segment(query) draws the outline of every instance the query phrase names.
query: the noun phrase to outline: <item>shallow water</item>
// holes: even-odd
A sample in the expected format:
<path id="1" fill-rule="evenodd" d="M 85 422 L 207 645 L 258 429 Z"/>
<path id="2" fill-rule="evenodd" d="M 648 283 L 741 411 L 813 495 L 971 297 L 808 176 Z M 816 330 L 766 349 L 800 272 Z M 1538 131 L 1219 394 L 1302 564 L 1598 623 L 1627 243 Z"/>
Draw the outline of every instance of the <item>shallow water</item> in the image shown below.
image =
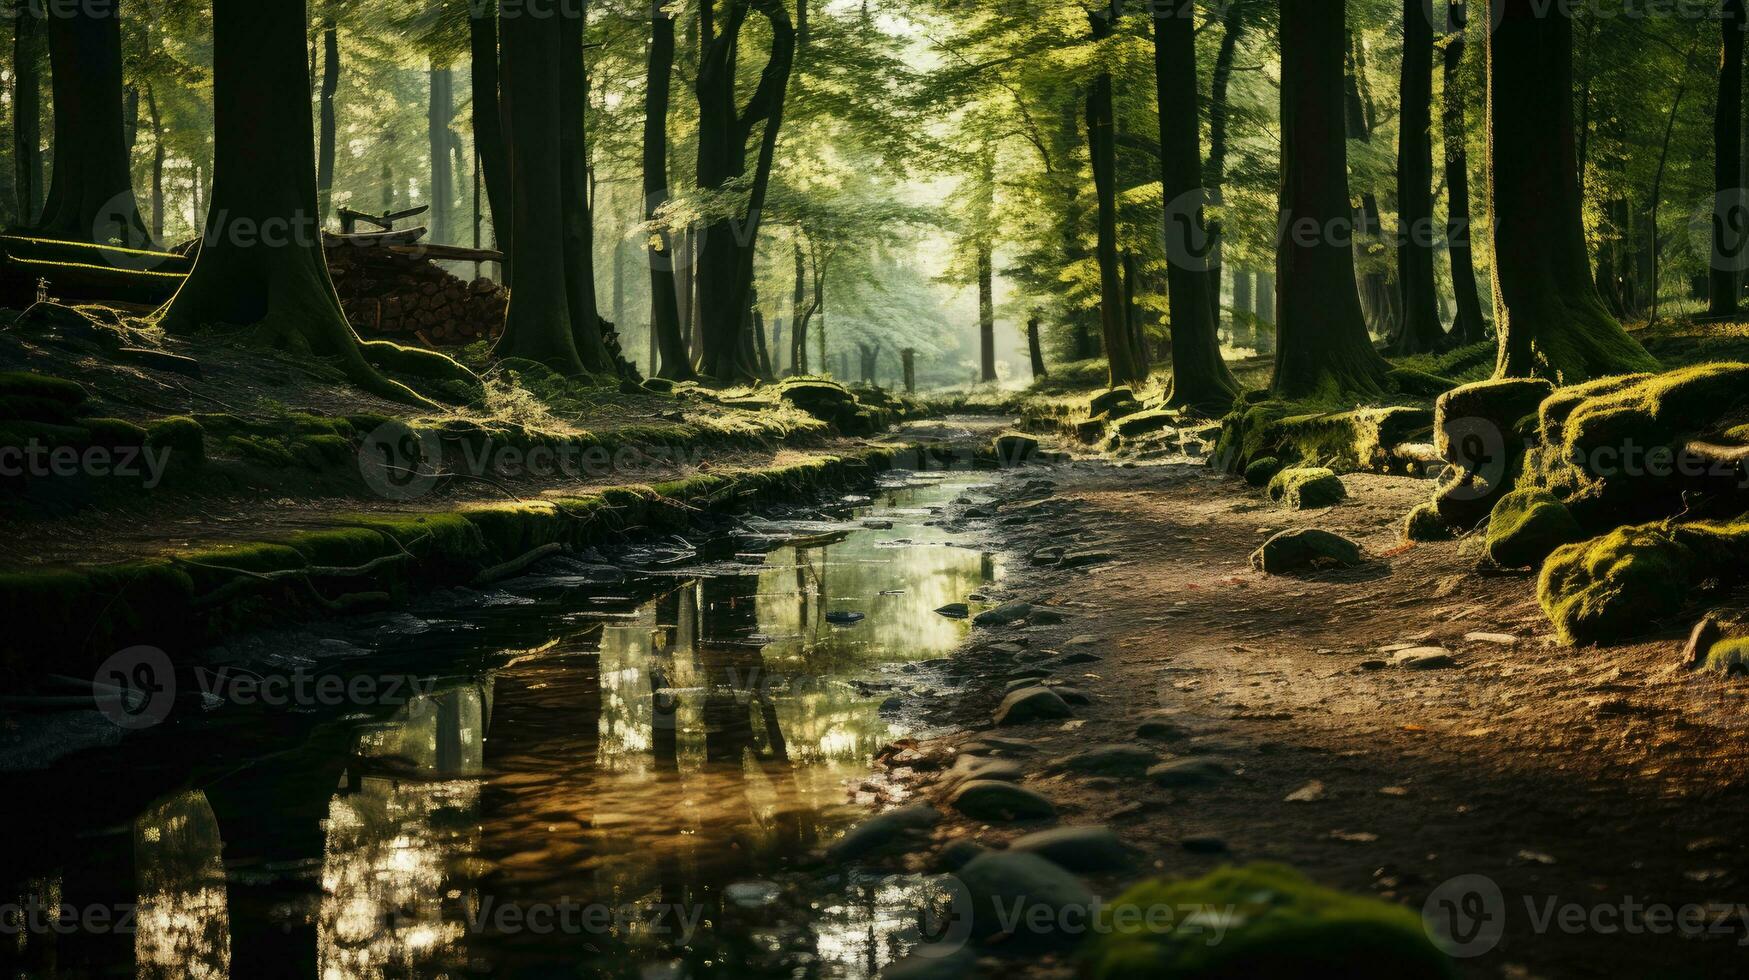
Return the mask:
<path id="1" fill-rule="evenodd" d="M 373 681 L 366 697 L 270 706 L 227 702 L 207 713 L 183 707 L 162 728 L 6 781 L 21 815 L 10 842 L 10 952 L 26 976 L 261 976 L 867 976 L 915 942 L 918 882 L 905 877 L 857 878 L 821 863 L 817 850 L 893 790 L 870 774 L 879 748 L 922 729 L 919 706 L 952 686 L 937 664 L 963 641 L 967 624 L 933 613 L 1001 576 L 997 561 L 928 521 L 972 482 L 963 476 L 878 492 L 874 502 L 778 523 L 750 519 L 739 537 L 691 550 L 684 541 L 629 552 L 643 570 L 605 585 L 614 572 L 573 563 L 407 613 L 358 620 L 297 645 L 267 637 L 220 651 L 257 675 L 337 673 Z"/>

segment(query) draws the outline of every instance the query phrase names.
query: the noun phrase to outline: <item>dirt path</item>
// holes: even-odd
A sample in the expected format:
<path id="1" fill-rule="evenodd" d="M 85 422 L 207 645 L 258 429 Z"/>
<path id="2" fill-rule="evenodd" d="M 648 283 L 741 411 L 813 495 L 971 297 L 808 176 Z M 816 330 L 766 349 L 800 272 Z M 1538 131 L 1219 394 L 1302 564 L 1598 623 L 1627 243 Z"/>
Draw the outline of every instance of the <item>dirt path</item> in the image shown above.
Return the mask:
<path id="1" fill-rule="evenodd" d="M 1070 613 L 1063 624 L 979 630 L 980 643 L 1021 639 L 1031 650 L 1087 649 L 1103 659 L 1055 671 L 1092 697 L 1074 719 L 1005 727 L 998 733 L 1035 742 L 1025 783 L 1057 803 L 1063 823 L 1110 823 L 1166 873 L 1198 874 L 1225 863 L 1265 860 L 1289 863 L 1324 884 L 1422 907 L 1429 897 L 1454 898 L 1494 883 L 1482 919 L 1504 923 L 1504 937 L 1458 962 L 1475 976 L 1721 976 L 1748 963 L 1749 886 L 1747 733 L 1749 686 L 1672 671 L 1683 637 L 1672 630 L 1635 645 L 1581 651 L 1552 645 L 1528 574 L 1485 574 L 1459 541 L 1400 549 L 1396 521 L 1429 491 L 1427 482 L 1375 476 L 1347 476 L 1350 501 L 1323 512 L 1281 512 L 1238 481 L 1187 463 L 1122 468 L 1085 461 L 1053 471 L 1054 501 L 1005 526 L 1015 502 L 997 508 L 990 537 L 1016 554 L 1000 597 L 1047 602 Z M 1164 760 L 1202 755 L 1227 761 L 1235 773 L 1213 786 L 1163 789 L 1144 779 L 1041 774 L 1044 760 L 1101 743 L 1148 745 Z M 1250 569 L 1247 556 L 1272 532 L 1296 526 L 1321 527 L 1359 540 L 1372 559 L 1356 570 L 1271 578 Z M 1439 645 L 1453 652 L 1455 668 L 1397 669 L 1378 648 L 1400 643 Z M 1006 677 L 999 673 L 976 682 L 953 710 L 973 727 L 987 726 Z M 1114 560 L 1083 571 L 1036 565 L 1025 556 L 1050 545 L 1110 552 Z M 954 816 L 941 833 L 997 843 L 1039 825 L 982 825 Z M 1169 721 L 1180 737 L 1149 740 L 1136 734 L 1144 717 Z M 921 772 L 911 778 L 948 813 L 941 778 Z M 1507 634 L 1516 640 L 1464 638 L 1475 632 Z M 1109 898 L 1124 881 L 1096 882 Z"/>

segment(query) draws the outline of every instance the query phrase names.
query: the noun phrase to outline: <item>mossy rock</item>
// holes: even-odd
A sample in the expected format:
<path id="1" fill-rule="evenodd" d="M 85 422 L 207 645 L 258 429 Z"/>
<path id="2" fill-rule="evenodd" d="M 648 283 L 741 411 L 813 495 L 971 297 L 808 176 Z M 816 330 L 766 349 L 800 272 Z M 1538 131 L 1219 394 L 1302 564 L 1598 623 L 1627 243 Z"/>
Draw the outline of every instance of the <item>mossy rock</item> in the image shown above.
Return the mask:
<path id="1" fill-rule="evenodd" d="M 1269 481 L 1267 492 L 1272 501 L 1288 509 L 1301 510 L 1329 507 L 1346 498 L 1347 492 L 1340 478 L 1330 469 L 1319 467 L 1284 468 Z"/>
<path id="2" fill-rule="evenodd" d="M 1121 437 L 1130 438 L 1176 426 L 1180 418 L 1179 412 L 1158 409 L 1137 412 L 1124 417 L 1115 423 L 1116 434 Z"/>
<path id="3" fill-rule="evenodd" d="M 1700 666 L 1704 669 L 1734 675 L 1749 674 L 1749 637 L 1736 637 L 1719 640 L 1711 646 Z"/>
<path id="4" fill-rule="evenodd" d="M 1038 455 L 1040 448 L 1038 440 L 1032 436 L 1020 433 L 1008 432 L 997 436 L 990 445 L 990 452 L 1001 465 L 1010 466 L 1026 463 Z"/>
<path id="5" fill-rule="evenodd" d="M 87 400 L 87 393 L 81 385 L 65 379 L 27 372 L 0 372 L 0 420 L 23 420 L 53 423 L 69 423 L 76 417 L 78 407 Z"/>
<path id="6" fill-rule="evenodd" d="M 185 416 L 172 416 L 155 420 L 146 427 L 146 444 L 148 448 L 167 452 L 174 465 L 188 465 L 198 463 L 204 459 L 204 431 L 201 425 L 193 419 Z"/>
<path id="7" fill-rule="evenodd" d="M 1630 445 L 1641 447 L 1667 446 L 1679 437 L 1710 431 L 1730 410 L 1749 398 L 1749 363 L 1710 363 L 1656 375 L 1609 393 L 1587 398 L 1572 410 L 1563 426 L 1561 440 L 1574 461 L 1593 458 L 1602 449 L 1620 450 Z"/>
<path id="8" fill-rule="evenodd" d="M 1400 444 L 1425 437 L 1433 425 L 1433 414 L 1429 410 L 1415 407 L 1391 406 L 1361 408 L 1343 412 L 1310 414 L 1283 418 L 1275 424 L 1274 431 L 1278 445 L 1291 448 L 1289 455 L 1309 462 L 1313 461 L 1345 470 L 1390 471 L 1392 463 L 1392 450 Z"/>
<path id="9" fill-rule="evenodd" d="M 1567 419 L 1578 406 L 1588 399 L 1614 393 L 1637 384 L 1653 375 L 1641 373 L 1605 377 L 1559 388 L 1538 406 L 1538 438 L 1547 445 L 1561 443 L 1563 428 Z"/>
<path id="10" fill-rule="evenodd" d="M 1252 977 L 1341 977 L 1358 980 L 1445 980 L 1456 975 L 1450 960 L 1430 941 L 1421 916 L 1403 906 L 1324 888 L 1286 867 L 1269 863 L 1223 868 L 1197 879 L 1153 879 L 1133 886 L 1101 910 L 1102 921 L 1082 951 L 1083 975 L 1093 980 L 1153 980 L 1164 976 L 1182 980 L 1234 980 Z M 1185 911 L 1200 909 L 1221 915 L 1227 930 L 1217 943 L 1201 918 Z M 1174 909 L 1176 913 L 1165 925 L 1123 910 Z"/>
<path id="11" fill-rule="evenodd" d="M 1689 599 L 1693 586 L 1709 579 L 1742 578 L 1745 546 L 1749 546 L 1749 524 L 1673 526 L 1660 522 L 1619 528 L 1605 535 L 1556 549 L 1545 562 L 1538 582 L 1538 599 L 1562 642 L 1573 644 L 1606 642 L 1638 634 L 1680 611 Z"/>
<path id="12" fill-rule="evenodd" d="M 1408 541 L 1421 542 L 1447 540 L 1455 536 L 1452 528 L 1443 520 L 1434 504 L 1429 502 L 1417 506 L 1410 511 L 1403 521 L 1403 538 Z"/>
<path id="13" fill-rule="evenodd" d="M 1305 569 L 1353 567 L 1363 561 L 1360 546 L 1352 540 L 1328 531 L 1307 528 L 1282 531 L 1269 538 L 1250 558 L 1252 567 L 1267 574 L 1278 574 Z"/>
<path id="14" fill-rule="evenodd" d="M 1094 396 L 1088 402 L 1088 416 L 1107 415 L 1113 417 L 1133 413 L 1139 404 L 1131 388 L 1122 386 L 1109 389 Z"/>
<path id="15" fill-rule="evenodd" d="M 146 445 L 147 431 L 139 425 L 125 420 L 110 418 L 81 419 L 77 424 L 89 432 L 90 445 L 113 449 L 130 447 L 137 448 Z"/>
<path id="16" fill-rule="evenodd" d="M 1256 459 L 1244 468 L 1244 479 L 1250 486 L 1260 488 L 1266 486 L 1283 467 L 1282 462 L 1273 456 Z"/>
<path id="17" fill-rule="evenodd" d="M 1521 450 L 1523 442 L 1518 430 L 1518 421 L 1536 413 L 1539 407 L 1554 391 L 1554 385 L 1547 380 L 1535 378 L 1501 378 L 1462 385 L 1444 393 L 1436 401 L 1434 426 L 1435 448 L 1440 457 L 1454 464 L 1474 469 L 1480 461 L 1469 458 L 1478 452 L 1497 454 Z"/>
<path id="18" fill-rule="evenodd" d="M 1439 476 L 1434 496 L 1431 503 L 1440 520 L 1450 527 L 1462 530 L 1472 529 L 1488 516 L 1499 499 L 1517 484 L 1522 462 L 1508 465 L 1504 474 L 1496 481 L 1492 473 L 1487 476 L 1469 471 L 1457 466 L 1447 466 Z"/>
<path id="19" fill-rule="evenodd" d="M 1289 402 L 1268 398 L 1258 401 L 1247 401 L 1223 418 L 1214 457 L 1228 472 L 1242 473 L 1253 460 L 1269 456 L 1279 456 L 1279 438 L 1275 427 L 1282 419 L 1305 413 L 1297 410 L 1299 406 Z"/>
<path id="20" fill-rule="evenodd" d="M 1486 552 L 1492 560 L 1503 567 L 1516 568 L 1536 566 L 1558 547 L 1581 539 L 1585 536 L 1578 523 L 1561 500 L 1549 491 L 1538 488 L 1520 488 L 1502 496 L 1491 511 L 1486 539 Z"/>

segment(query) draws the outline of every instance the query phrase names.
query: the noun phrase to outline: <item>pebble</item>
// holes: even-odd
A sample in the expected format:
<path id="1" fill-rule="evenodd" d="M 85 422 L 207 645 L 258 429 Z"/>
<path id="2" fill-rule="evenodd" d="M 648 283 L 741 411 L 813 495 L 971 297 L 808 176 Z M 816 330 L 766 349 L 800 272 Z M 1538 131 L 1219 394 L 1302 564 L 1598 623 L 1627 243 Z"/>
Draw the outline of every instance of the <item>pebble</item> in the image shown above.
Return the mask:
<path id="1" fill-rule="evenodd" d="M 1423 646 L 1400 650 L 1393 655 L 1393 661 L 1399 668 L 1409 670 L 1426 670 L 1455 668 L 1457 664 L 1450 651 L 1441 647 Z"/>
<path id="2" fill-rule="evenodd" d="M 994 714 L 994 721 L 999 726 L 1022 724 L 1034 721 L 1073 717 L 1073 710 L 1067 702 L 1055 692 L 1042 686 L 1034 686 L 1009 692 Z"/>
<path id="3" fill-rule="evenodd" d="M 1177 788 L 1207 785 L 1233 775 L 1230 767 L 1218 760 L 1201 757 L 1190 757 L 1162 763 L 1147 770 L 1146 775 L 1158 785 L 1171 788 Z"/>
<path id="4" fill-rule="evenodd" d="M 1011 783 L 994 780 L 972 780 L 961 785 L 949 798 L 950 805 L 963 814 L 974 819 L 1003 821 L 1050 818 L 1055 816 L 1056 809 L 1049 799 L 1033 791 Z"/>

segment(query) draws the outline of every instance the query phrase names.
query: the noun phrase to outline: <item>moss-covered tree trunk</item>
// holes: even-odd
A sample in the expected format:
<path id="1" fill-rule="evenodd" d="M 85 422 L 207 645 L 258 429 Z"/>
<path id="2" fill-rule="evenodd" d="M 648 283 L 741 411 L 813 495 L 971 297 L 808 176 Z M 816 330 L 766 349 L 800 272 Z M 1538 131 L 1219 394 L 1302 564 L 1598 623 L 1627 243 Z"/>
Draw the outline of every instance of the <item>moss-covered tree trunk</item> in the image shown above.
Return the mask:
<path id="1" fill-rule="evenodd" d="M 1734 317 L 1738 312 L 1741 272 L 1749 255 L 1749 207 L 1742 181 L 1742 75 L 1745 21 L 1745 0 L 1722 0 L 1722 44 L 1713 124 L 1715 191 L 1711 238 L 1711 260 L 1708 277 L 1709 316 L 1721 318 Z"/>
<path id="2" fill-rule="evenodd" d="M 152 244 L 132 189 L 125 131 L 120 0 L 101 3 L 60 3 L 51 8 L 47 26 L 53 84 L 54 158 L 46 201 L 38 226 L 41 233 L 66 240 L 144 247 Z M 304 56 L 300 39 L 300 64 Z"/>
<path id="3" fill-rule="evenodd" d="M 561 185 L 558 202 L 562 215 L 566 290 L 574 345 L 585 369 L 593 373 L 618 374 L 618 367 L 604 343 L 595 282 L 592 190 L 586 134 L 586 107 L 589 83 L 584 53 L 585 19 L 584 4 L 571 3 L 559 5 L 559 72 L 557 89 Z"/>
<path id="4" fill-rule="evenodd" d="M 1398 233 L 1396 246 L 1400 320 L 1392 349 L 1401 355 L 1439 350 L 1447 341 L 1439 315 L 1434 263 L 1431 121 L 1432 88 L 1433 10 L 1424 0 L 1403 0 L 1403 52 L 1399 82 L 1399 124 L 1397 166 Z"/>
<path id="5" fill-rule="evenodd" d="M 1215 242 L 1205 223 L 1200 142 L 1201 115 L 1196 62 L 1194 5 L 1187 0 L 1158 0 L 1152 7 L 1163 199 L 1166 203 L 1167 276 L 1173 373 L 1169 404 L 1212 415 L 1224 414 L 1239 393 L 1239 386 L 1222 359 L 1217 330 L 1220 278 L 1209 276 L 1209 257 L 1185 246 L 1194 241 Z"/>
<path id="6" fill-rule="evenodd" d="M 1561 6 L 1548 9 L 1534 0 L 1492 0 L 1497 27 L 1487 35 L 1489 171 L 1494 198 L 1491 231 L 1493 245 L 1495 326 L 1499 344 L 1496 372 L 1499 376 L 1539 376 L 1571 382 L 1609 374 L 1656 369 L 1656 362 L 1604 308 L 1593 283 L 1584 240 L 1573 125 L 1571 21 Z"/>
<path id="7" fill-rule="evenodd" d="M 563 190 L 560 98 L 562 47 L 566 35 L 557 18 L 518 15 L 501 17 L 500 28 L 504 70 L 501 83 L 506 130 L 511 152 L 511 205 L 512 227 L 510 299 L 504 331 L 494 349 L 498 357 L 519 357 L 537 361 L 561 373 L 574 376 L 587 373 L 575 344 L 567 276 L 565 208 L 561 207 Z"/>
<path id="8" fill-rule="evenodd" d="M 1450 334 L 1453 343 L 1461 345 L 1480 342 L 1486 334 L 1472 252 L 1468 158 L 1467 154 L 1465 108 L 1467 95 L 1462 69 L 1466 48 L 1467 9 L 1464 2 L 1449 4 L 1447 24 L 1450 33 L 1442 53 L 1444 96 L 1442 122 L 1448 207 L 1447 224 L 1448 255 L 1456 307 Z"/>
<path id="9" fill-rule="evenodd" d="M 43 206 L 43 162 L 41 142 L 41 60 L 43 20 L 31 0 L 15 0 L 13 12 L 15 32 L 13 50 L 12 99 L 15 182 L 19 225 L 32 226 L 41 215 Z"/>
<path id="10" fill-rule="evenodd" d="M 1282 9 L 1282 143 L 1279 239 L 1277 251 L 1277 347 L 1273 387 L 1278 395 L 1293 398 L 1320 395 L 1338 397 L 1379 392 L 1388 365 L 1371 344 L 1359 300 L 1352 247 L 1343 233 L 1352 215 L 1348 191 L 1344 109 L 1344 54 L 1348 40 L 1343 0 L 1286 0 Z"/>
<path id="11" fill-rule="evenodd" d="M 321 239 L 314 166 L 314 135 L 309 103 L 311 81 L 306 49 L 307 16 L 304 0 L 213 0 L 214 183 L 203 241 L 192 272 L 160 316 L 165 330 L 186 331 L 207 326 L 252 327 L 266 340 L 337 360 L 351 381 L 376 394 L 412 403 L 424 403 L 414 392 L 380 374 L 366 357 L 381 358 L 418 373 L 457 378 L 465 373 L 449 359 L 384 343 L 362 345 L 343 314 L 327 270 Z"/>
<path id="12" fill-rule="evenodd" d="M 643 132 L 643 185 L 646 221 L 653 221 L 659 208 L 668 201 L 667 124 L 675 46 L 674 19 L 664 2 L 657 2 L 652 13 L 651 40 L 648 51 Z M 651 232 L 648 248 L 651 292 L 650 328 L 660 357 L 660 377 L 684 381 L 694 376 L 680 317 L 672 236 L 664 229 Z M 651 373 L 658 372 L 652 363 Z"/>
<path id="13" fill-rule="evenodd" d="M 1086 98 L 1085 120 L 1096 199 L 1096 255 L 1100 285 L 1100 316 L 1111 387 L 1145 381 L 1149 366 L 1137 360 L 1123 293 L 1117 242 L 1115 133 L 1112 76 L 1106 71 L 1095 76 Z M 1112 37 L 1119 9 L 1115 0 L 1110 6 L 1088 11 L 1092 37 L 1097 42 Z"/>
<path id="14" fill-rule="evenodd" d="M 980 239 L 976 245 L 976 257 L 979 305 L 980 381 L 991 382 L 997 380 L 995 349 L 995 318 L 993 296 L 993 258 L 990 244 L 987 239 Z"/>

